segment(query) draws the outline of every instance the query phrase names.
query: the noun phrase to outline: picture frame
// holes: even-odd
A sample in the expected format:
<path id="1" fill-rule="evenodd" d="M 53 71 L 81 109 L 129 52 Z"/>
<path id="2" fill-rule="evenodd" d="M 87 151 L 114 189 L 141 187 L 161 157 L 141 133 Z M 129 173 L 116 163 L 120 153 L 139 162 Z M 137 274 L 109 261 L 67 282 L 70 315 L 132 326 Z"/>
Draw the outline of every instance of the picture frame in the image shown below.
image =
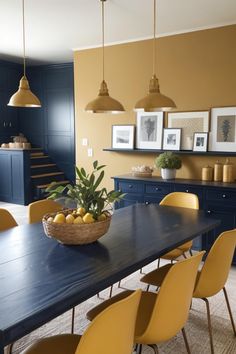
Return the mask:
<path id="1" fill-rule="evenodd" d="M 195 132 L 209 132 L 209 110 L 202 110 L 200 111 L 196 111 L 174 112 L 168 112 L 167 116 L 168 124 L 168 128 L 182 128 L 181 135 L 181 150 L 192 150 L 193 146 L 193 137 Z"/>
<path id="2" fill-rule="evenodd" d="M 181 128 L 166 128 L 164 129 L 163 138 L 163 150 L 180 150 L 181 142 Z"/>
<path id="3" fill-rule="evenodd" d="M 134 149 L 134 139 L 135 129 L 135 125 L 112 125 L 112 148 L 117 149 Z"/>
<path id="4" fill-rule="evenodd" d="M 138 112 L 136 117 L 137 121 L 136 147 L 138 149 L 161 149 L 162 145 L 163 124 L 164 116 L 163 112 Z"/>
<path id="5" fill-rule="evenodd" d="M 208 133 L 206 132 L 196 132 L 194 133 L 193 144 L 193 151 L 204 152 L 206 152 L 208 147 Z"/>
<path id="6" fill-rule="evenodd" d="M 233 107 L 215 107 L 211 109 L 211 127 L 209 147 L 209 151 L 236 152 L 236 106 Z"/>

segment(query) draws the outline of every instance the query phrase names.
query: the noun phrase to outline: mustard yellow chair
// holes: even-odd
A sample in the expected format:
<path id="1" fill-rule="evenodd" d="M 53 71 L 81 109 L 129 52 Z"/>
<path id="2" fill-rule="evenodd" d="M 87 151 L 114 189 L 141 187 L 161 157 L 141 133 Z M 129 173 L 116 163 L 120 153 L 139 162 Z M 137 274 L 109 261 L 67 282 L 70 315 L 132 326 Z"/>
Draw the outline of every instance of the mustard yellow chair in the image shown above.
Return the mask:
<path id="1" fill-rule="evenodd" d="M 28 348 L 21 353 L 23 354 L 112 354 L 131 354 L 134 341 L 135 321 L 136 321 L 137 311 L 141 295 L 141 290 L 137 290 L 128 297 L 112 305 L 99 314 L 88 327 L 82 336 L 70 334 L 59 335 L 39 340 Z"/>
<path id="2" fill-rule="evenodd" d="M 209 302 L 207 298 L 215 295 L 221 290 L 223 290 L 234 334 L 236 337 L 236 330 L 225 285 L 227 280 L 233 257 L 236 244 L 236 229 L 223 232 L 215 241 L 206 259 L 202 268 L 198 273 L 195 288 L 193 295 L 194 298 L 200 298 L 205 301 L 206 304 L 209 334 L 210 338 L 211 353 L 214 353 L 212 330 L 210 312 Z M 158 287 L 162 285 L 166 275 L 171 269 L 172 265 L 168 264 L 150 273 L 141 279 L 144 282 Z"/>
<path id="3" fill-rule="evenodd" d="M 199 209 L 199 201 L 197 195 L 191 193 L 183 192 L 174 192 L 165 196 L 160 203 L 160 205 L 164 206 L 183 207 L 181 208 Z M 170 260 L 174 260 L 180 256 L 184 256 L 186 258 L 186 253 L 188 250 L 192 256 L 191 250 L 192 244 L 192 240 L 181 245 L 177 248 L 169 252 L 161 257 L 161 258 Z"/>
<path id="4" fill-rule="evenodd" d="M 63 206 L 53 200 L 49 199 L 44 199 L 42 200 L 36 201 L 29 204 L 28 209 L 28 219 L 30 224 L 38 222 L 42 220 L 43 216 L 47 213 L 51 213 L 56 212 L 62 210 Z"/>
<path id="5" fill-rule="evenodd" d="M 18 226 L 17 222 L 16 221 L 9 211 L 3 208 L 0 208 L 0 231 L 3 231 L 9 229 L 13 227 Z"/>
<path id="6" fill-rule="evenodd" d="M 148 292 L 142 292 L 137 318 L 135 333 L 135 341 L 140 347 L 139 353 L 141 353 L 143 344 L 149 345 L 153 348 L 155 353 L 159 352 L 156 344 L 169 340 L 177 334 L 181 329 L 183 334 L 185 343 L 188 353 L 190 353 L 190 351 L 185 332 L 184 327 L 187 320 L 198 269 L 200 263 L 205 252 L 199 252 L 198 254 L 173 264 L 166 276 L 158 293 Z M 129 295 L 132 291 L 127 290 L 102 303 L 87 313 L 87 319 L 92 320 L 109 305 Z"/>

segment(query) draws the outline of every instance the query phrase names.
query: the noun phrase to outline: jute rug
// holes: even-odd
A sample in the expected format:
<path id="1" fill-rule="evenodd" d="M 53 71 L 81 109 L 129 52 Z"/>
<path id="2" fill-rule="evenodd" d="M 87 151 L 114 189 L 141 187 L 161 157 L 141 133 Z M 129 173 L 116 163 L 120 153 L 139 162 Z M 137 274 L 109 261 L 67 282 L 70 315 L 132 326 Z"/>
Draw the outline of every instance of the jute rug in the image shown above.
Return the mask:
<path id="1" fill-rule="evenodd" d="M 236 353 L 236 337 L 234 337 L 225 302 L 223 291 L 210 299 L 210 304 L 211 310 L 215 352 L 217 354 L 225 354 Z M 210 353 L 209 339 L 207 325 L 207 320 L 205 307 L 205 303 L 201 300 L 193 300 L 192 310 L 190 312 L 189 319 L 185 327 L 192 354 L 206 354 Z M 69 311 L 16 342 L 13 348 L 13 354 L 18 354 L 28 345 L 38 338 L 45 336 L 49 336 L 60 333 L 70 333 L 71 312 Z M 85 315 L 87 311 L 101 301 L 95 295 L 94 297 L 76 307 L 75 333 L 83 333 L 89 322 L 86 319 Z M 169 353 L 178 354 L 186 353 L 185 347 L 181 333 L 171 340 L 158 346 L 161 354 L 165 354 Z M 236 320 L 236 268 L 232 268 L 226 285 L 234 317 Z M 143 284 L 139 282 L 140 274 L 141 273 L 137 272 L 122 280 L 122 286 L 132 289 L 139 288 L 144 288 Z M 143 354 L 153 354 L 152 348 L 144 347 Z M 109 288 L 99 294 L 106 299 L 109 293 Z M 154 268 L 156 264 L 143 268 L 146 272 Z M 115 285 L 114 288 L 114 294 L 122 290 Z"/>

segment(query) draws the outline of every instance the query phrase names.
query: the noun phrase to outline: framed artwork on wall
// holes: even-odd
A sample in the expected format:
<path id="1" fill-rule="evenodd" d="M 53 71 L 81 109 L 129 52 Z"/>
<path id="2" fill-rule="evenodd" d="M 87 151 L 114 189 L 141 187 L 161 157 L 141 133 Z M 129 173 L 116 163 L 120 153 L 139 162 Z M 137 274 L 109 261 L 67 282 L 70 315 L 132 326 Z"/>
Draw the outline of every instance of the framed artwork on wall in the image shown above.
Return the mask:
<path id="1" fill-rule="evenodd" d="M 134 147 L 134 136 L 135 126 L 133 125 L 113 125 L 112 128 L 112 148 L 123 149 L 133 149 Z"/>
<path id="2" fill-rule="evenodd" d="M 210 138 L 209 151 L 236 152 L 236 107 L 221 107 L 217 108 L 211 108 L 211 129 Z"/>
<path id="3" fill-rule="evenodd" d="M 136 144 L 136 148 L 141 149 L 161 149 L 162 145 L 163 122 L 163 112 L 137 112 L 137 127 Z"/>
<path id="4" fill-rule="evenodd" d="M 205 152 L 207 151 L 208 143 L 208 133 L 202 132 L 196 132 L 195 134 L 194 132 L 193 147 L 193 151 Z"/>
<path id="5" fill-rule="evenodd" d="M 167 116 L 168 120 L 168 128 L 182 128 L 181 137 L 181 150 L 192 150 L 193 144 L 193 137 L 195 132 L 209 132 L 209 110 L 205 111 L 200 111 L 178 112 L 168 112 Z"/>
<path id="6" fill-rule="evenodd" d="M 181 129 L 164 128 L 163 143 L 163 150 L 180 150 L 181 138 Z"/>

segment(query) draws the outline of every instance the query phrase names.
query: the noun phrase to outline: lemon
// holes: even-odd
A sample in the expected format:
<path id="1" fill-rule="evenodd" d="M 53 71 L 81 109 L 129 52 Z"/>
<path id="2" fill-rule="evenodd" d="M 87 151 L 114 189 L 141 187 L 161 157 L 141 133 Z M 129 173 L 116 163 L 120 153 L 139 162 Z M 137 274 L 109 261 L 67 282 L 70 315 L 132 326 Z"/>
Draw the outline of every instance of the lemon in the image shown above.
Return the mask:
<path id="1" fill-rule="evenodd" d="M 64 214 L 63 213 L 59 213 L 54 217 L 53 222 L 58 223 L 65 223 L 65 221 L 66 219 Z"/>
<path id="2" fill-rule="evenodd" d="M 84 223 L 91 223 L 95 222 L 95 220 L 92 215 L 93 214 L 87 213 L 83 216 L 83 219 Z"/>
<path id="3" fill-rule="evenodd" d="M 83 217 L 86 213 L 86 212 L 85 208 L 81 207 L 77 209 L 77 214 L 78 214 Z"/>
<path id="4" fill-rule="evenodd" d="M 81 216 L 77 216 L 74 220 L 74 224 L 83 224 L 84 223 L 82 217 Z"/>
<path id="5" fill-rule="evenodd" d="M 74 216 L 72 214 L 68 214 L 66 217 L 66 222 L 67 224 L 71 224 L 74 223 Z"/>
<path id="6" fill-rule="evenodd" d="M 104 221 L 106 219 L 106 215 L 103 213 L 99 215 L 97 220 L 100 221 Z"/>

